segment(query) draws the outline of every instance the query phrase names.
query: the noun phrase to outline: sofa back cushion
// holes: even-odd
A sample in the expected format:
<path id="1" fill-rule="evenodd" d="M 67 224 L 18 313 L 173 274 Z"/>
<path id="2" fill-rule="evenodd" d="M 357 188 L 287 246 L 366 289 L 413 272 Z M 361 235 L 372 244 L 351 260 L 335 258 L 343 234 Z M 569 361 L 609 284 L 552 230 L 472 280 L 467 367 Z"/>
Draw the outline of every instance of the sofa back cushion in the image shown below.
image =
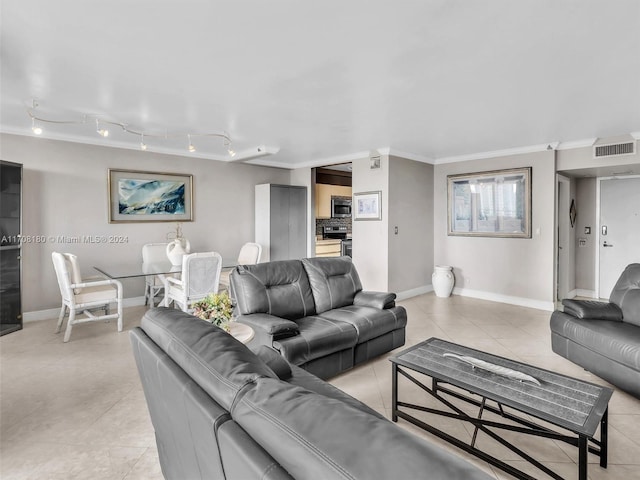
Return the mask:
<path id="1" fill-rule="evenodd" d="M 159 307 L 147 311 L 141 321 L 141 327 L 148 336 L 210 396 L 226 410 L 230 410 L 240 391 L 246 386 L 254 382 L 256 378 L 264 376 L 278 379 L 276 374 L 259 358 L 244 345 L 216 326 L 179 310 Z"/>
<path id="2" fill-rule="evenodd" d="M 489 476 L 459 457 L 425 441 L 385 419 L 337 399 L 328 397 L 282 381 L 269 378 L 259 378 L 234 406 L 231 412 L 233 419 L 283 467 L 296 480 L 339 479 L 346 480 L 444 478 L 472 480 L 489 480 Z"/>
<path id="3" fill-rule="evenodd" d="M 308 276 L 317 314 L 333 309 L 353 304 L 355 294 L 362 290 L 362 286 L 359 277 L 350 257 L 322 257 L 301 259 Z"/>
<path id="4" fill-rule="evenodd" d="M 236 302 L 237 313 L 244 315 L 259 313 L 264 313 L 292 320 L 315 314 L 314 301 L 306 272 L 299 260 L 286 260 L 250 265 L 237 266 L 230 275 L 231 286 Z"/>
<path id="5" fill-rule="evenodd" d="M 640 263 L 634 263 L 627 266 L 616 283 L 612 291 L 609 302 L 617 304 L 621 309 L 623 314 L 623 321 L 640 326 Z"/>

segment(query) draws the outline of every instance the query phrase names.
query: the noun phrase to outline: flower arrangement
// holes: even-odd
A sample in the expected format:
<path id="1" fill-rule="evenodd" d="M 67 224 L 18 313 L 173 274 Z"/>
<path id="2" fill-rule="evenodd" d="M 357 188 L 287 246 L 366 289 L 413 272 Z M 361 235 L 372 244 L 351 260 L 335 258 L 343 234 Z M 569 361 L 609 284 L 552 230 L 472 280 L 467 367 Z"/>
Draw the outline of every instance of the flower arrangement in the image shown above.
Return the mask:
<path id="1" fill-rule="evenodd" d="M 212 323 L 218 326 L 228 332 L 230 331 L 230 322 L 232 314 L 233 306 L 230 298 L 226 291 L 225 292 L 214 294 L 210 294 L 203 299 L 193 304 L 194 310 L 193 315 L 199 318 Z"/>

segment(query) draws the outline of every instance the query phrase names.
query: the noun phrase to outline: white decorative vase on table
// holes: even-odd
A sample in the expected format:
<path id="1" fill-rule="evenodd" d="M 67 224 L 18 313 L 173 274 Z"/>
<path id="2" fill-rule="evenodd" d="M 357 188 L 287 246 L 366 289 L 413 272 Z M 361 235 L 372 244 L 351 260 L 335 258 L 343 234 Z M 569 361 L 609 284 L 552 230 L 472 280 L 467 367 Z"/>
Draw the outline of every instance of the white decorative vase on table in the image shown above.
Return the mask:
<path id="1" fill-rule="evenodd" d="M 432 283 L 435 294 L 439 297 L 450 297 L 455 281 L 451 266 L 435 265 L 432 277 Z"/>
<path id="2" fill-rule="evenodd" d="M 182 265 L 182 260 L 184 255 L 190 253 L 190 244 L 188 240 L 183 238 L 178 238 L 167 244 L 166 251 L 167 256 L 172 265 L 177 266 Z"/>

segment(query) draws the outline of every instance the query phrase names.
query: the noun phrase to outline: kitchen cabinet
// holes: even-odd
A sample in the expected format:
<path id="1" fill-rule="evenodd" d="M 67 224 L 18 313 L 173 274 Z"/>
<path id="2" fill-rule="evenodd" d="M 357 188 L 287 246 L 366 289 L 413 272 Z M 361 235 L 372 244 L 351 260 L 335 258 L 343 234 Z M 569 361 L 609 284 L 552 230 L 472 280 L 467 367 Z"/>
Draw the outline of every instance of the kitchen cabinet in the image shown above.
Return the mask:
<path id="1" fill-rule="evenodd" d="M 337 257 L 341 255 L 341 245 L 342 241 L 338 239 L 326 239 L 322 240 L 316 240 L 316 257 Z"/>
<path id="2" fill-rule="evenodd" d="M 261 262 L 303 258 L 307 256 L 307 188 L 303 186 L 296 186 L 269 184 L 262 184 L 255 187 L 255 234 L 256 242 L 263 246 Z"/>
<path id="3" fill-rule="evenodd" d="M 21 263 L 22 191 L 22 165 L 11 162 L 0 161 L 0 294 L 1 298 L 0 307 L 0 336 L 22 328 L 21 281 Z"/>
<path id="4" fill-rule="evenodd" d="M 324 184 L 316 184 L 315 189 L 315 211 L 317 219 L 326 219 L 331 218 L 331 197 L 333 196 L 352 197 L 352 188 L 348 186 L 344 186 Z"/>

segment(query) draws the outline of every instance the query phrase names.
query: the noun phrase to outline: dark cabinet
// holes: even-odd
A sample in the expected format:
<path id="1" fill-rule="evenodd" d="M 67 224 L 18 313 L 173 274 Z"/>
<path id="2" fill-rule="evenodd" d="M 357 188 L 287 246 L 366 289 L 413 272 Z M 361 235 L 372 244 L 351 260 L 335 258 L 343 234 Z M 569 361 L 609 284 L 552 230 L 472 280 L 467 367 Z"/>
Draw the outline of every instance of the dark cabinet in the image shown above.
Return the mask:
<path id="1" fill-rule="evenodd" d="M 303 186 L 264 184 L 256 186 L 255 234 L 257 243 L 261 244 L 263 248 L 262 261 L 271 261 L 303 258 L 307 256 L 307 188 Z"/>
<path id="2" fill-rule="evenodd" d="M 0 161 L 0 336 L 22 328 L 21 279 L 21 240 L 22 192 L 22 165 L 11 162 Z"/>

